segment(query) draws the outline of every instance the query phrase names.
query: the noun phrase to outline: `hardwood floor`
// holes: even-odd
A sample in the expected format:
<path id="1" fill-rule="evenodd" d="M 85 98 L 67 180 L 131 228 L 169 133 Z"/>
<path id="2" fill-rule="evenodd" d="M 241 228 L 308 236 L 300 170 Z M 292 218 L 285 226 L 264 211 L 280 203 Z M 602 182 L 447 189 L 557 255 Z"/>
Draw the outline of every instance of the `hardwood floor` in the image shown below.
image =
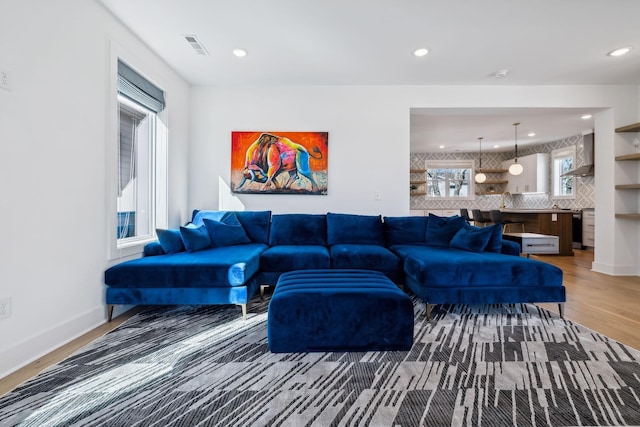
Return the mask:
<path id="1" fill-rule="evenodd" d="M 640 276 L 611 276 L 591 271 L 591 265 L 593 261 L 593 252 L 576 250 L 574 257 L 536 256 L 531 257 L 556 265 L 564 271 L 564 284 L 567 290 L 567 301 L 565 305 L 565 318 L 608 336 L 620 342 L 640 350 Z M 35 376 L 45 368 L 62 360 L 80 348 L 115 328 L 138 311 L 134 309 L 122 315 L 50 353 L 8 376 L 0 380 L 0 397 L 23 382 Z M 557 304 L 539 304 L 545 308 L 555 313 L 559 312 Z"/>
<path id="2" fill-rule="evenodd" d="M 565 318 L 585 326 L 632 347 L 640 350 L 640 277 L 634 276 L 612 276 L 591 271 L 591 265 L 593 261 L 593 251 L 574 250 L 575 257 L 533 256 L 531 257 L 556 265 L 564 271 L 563 279 L 567 292 L 567 301 L 565 305 Z M 539 304 L 544 308 L 557 313 L 558 309 L 557 304 Z"/>
<path id="3" fill-rule="evenodd" d="M 63 360 L 79 349 L 114 329 L 135 314 L 141 310 L 141 307 L 135 307 L 127 312 L 96 328 L 38 359 L 4 378 L 0 379 L 0 396 L 2 396 L 15 388 L 24 382 L 36 376 L 46 368 Z"/>

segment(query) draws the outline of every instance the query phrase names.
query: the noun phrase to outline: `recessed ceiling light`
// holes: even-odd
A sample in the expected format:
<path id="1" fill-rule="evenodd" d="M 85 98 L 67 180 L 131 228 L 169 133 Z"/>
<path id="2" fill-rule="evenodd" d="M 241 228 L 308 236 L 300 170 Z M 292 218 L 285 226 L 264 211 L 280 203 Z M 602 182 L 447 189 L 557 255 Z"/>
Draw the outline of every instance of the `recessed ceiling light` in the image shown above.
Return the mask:
<path id="1" fill-rule="evenodd" d="M 418 57 L 422 57 L 427 55 L 429 53 L 428 49 L 424 48 L 419 48 L 414 51 L 414 55 Z"/>
<path id="2" fill-rule="evenodd" d="M 233 55 L 235 55 L 237 57 L 244 57 L 247 55 L 247 51 L 243 49 L 234 49 L 233 51 Z"/>
<path id="3" fill-rule="evenodd" d="M 509 72 L 510 71 L 506 69 L 502 69 L 493 73 L 493 76 L 497 78 L 501 78 L 506 77 Z"/>
<path id="4" fill-rule="evenodd" d="M 591 114 L 584 114 L 586 115 L 582 115 L 581 118 L 582 119 L 587 120 L 593 117 L 592 116 Z"/>
<path id="5" fill-rule="evenodd" d="M 530 137 L 532 137 L 536 136 L 535 132 L 532 132 L 528 133 L 529 138 Z"/>
<path id="6" fill-rule="evenodd" d="M 615 57 L 624 55 L 628 53 L 632 48 L 630 47 L 625 47 L 617 49 L 616 49 L 607 53 L 608 57 L 609 56 Z"/>
<path id="7" fill-rule="evenodd" d="M 497 145 L 494 145 L 493 148 L 498 148 L 501 146 Z"/>
<path id="8" fill-rule="evenodd" d="M 439 147 L 440 149 L 444 149 L 445 147 L 445 145 L 440 145 Z"/>

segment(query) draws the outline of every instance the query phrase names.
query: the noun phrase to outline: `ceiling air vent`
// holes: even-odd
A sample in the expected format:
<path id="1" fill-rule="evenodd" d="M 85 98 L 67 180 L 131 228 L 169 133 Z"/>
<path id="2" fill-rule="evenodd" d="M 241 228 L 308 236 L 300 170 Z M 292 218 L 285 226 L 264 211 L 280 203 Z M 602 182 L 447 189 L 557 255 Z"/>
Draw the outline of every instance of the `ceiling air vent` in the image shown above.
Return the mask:
<path id="1" fill-rule="evenodd" d="M 197 38 L 196 36 L 192 35 L 185 35 L 184 37 L 185 39 L 190 45 L 194 50 L 194 51 L 200 55 L 204 56 L 208 56 L 209 54 L 205 47 L 202 44 Z"/>

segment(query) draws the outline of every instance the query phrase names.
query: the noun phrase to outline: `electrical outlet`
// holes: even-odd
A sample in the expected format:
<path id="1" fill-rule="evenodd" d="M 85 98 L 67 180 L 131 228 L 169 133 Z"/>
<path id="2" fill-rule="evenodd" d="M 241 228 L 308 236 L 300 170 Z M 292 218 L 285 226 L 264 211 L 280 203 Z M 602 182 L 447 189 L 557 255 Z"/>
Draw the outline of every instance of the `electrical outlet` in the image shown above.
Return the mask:
<path id="1" fill-rule="evenodd" d="M 11 315 L 11 298 L 0 298 L 0 319 L 5 319 L 10 317 Z"/>
<path id="2" fill-rule="evenodd" d="M 9 71 L 4 69 L 0 69 L 0 88 L 2 88 L 6 90 L 11 91 L 11 77 Z"/>
<path id="3" fill-rule="evenodd" d="M 381 192 L 374 192 L 374 200 L 377 201 L 381 201 L 382 197 L 382 196 Z"/>

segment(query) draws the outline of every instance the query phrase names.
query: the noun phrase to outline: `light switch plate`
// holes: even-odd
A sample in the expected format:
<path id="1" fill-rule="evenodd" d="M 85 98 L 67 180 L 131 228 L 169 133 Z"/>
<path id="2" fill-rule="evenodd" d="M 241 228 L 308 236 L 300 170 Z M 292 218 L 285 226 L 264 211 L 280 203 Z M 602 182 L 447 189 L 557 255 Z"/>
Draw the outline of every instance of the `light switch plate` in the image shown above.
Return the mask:
<path id="1" fill-rule="evenodd" d="M 11 89 L 11 76 L 9 71 L 5 69 L 0 69 L 0 88 L 10 91 Z"/>
<path id="2" fill-rule="evenodd" d="M 11 299 L 10 297 L 8 298 L 0 298 L 0 319 L 10 318 L 11 314 Z"/>

